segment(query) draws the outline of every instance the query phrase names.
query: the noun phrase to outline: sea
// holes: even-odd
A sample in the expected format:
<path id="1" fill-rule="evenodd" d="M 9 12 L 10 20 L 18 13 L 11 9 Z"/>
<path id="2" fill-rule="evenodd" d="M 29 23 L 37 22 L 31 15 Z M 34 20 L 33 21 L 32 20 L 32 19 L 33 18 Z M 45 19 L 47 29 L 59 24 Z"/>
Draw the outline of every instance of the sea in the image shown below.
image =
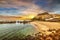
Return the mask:
<path id="1" fill-rule="evenodd" d="M 30 35 L 34 35 L 37 31 L 33 26 L 33 25 L 26 23 L 28 24 L 18 23 L 17 24 L 15 23 L 11 24 L 0 24 L 0 39 L 3 39 L 7 37 L 10 38 L 14 36 L 22 36 L 20 37 Z"/>

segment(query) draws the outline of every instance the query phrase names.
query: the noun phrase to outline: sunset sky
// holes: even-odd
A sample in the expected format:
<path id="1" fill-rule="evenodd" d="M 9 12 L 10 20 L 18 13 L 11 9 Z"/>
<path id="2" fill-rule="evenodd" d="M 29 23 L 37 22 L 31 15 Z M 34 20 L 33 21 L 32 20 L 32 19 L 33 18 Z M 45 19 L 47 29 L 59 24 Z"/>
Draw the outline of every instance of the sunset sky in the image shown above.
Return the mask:
<path id="1" fill-rule="evenodd" d="M 53 12 L 60 13 L 60 0 L 0 0 L 0 14 L 4 15 L 8 15 L 6 14 L 11 15 L 19 15 L 27 13 L 29 14 L 30 13 L 40 13 L 42 10 L 43 12 L 46 11 Z"/>

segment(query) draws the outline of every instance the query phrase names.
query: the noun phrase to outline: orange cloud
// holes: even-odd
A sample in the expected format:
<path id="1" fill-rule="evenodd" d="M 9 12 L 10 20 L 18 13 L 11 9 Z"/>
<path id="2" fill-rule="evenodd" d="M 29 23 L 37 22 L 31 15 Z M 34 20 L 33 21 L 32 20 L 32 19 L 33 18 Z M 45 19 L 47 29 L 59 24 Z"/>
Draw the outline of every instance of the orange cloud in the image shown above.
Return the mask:
<path id="1" fill-rule="evenodd" d="M 24 11 L 22 12 L 25 14 L 34 14 L 32 15 L 36 14 L 41 13 L 46 11 L 44 10 L 40 7 L 36 5 L 32 4 L 34 5 L 29 5 L 31 6 Z"/>

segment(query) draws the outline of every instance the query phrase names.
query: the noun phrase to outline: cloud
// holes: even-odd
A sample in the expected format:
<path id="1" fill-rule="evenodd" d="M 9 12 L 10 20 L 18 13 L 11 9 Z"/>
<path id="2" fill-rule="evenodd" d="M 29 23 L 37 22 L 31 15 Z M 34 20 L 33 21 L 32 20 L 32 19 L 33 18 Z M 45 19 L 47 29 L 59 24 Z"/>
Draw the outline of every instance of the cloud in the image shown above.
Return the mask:
<path id="1" fill-rule="evenodd" d="M 17 11 L 18 13 L 28 13 L 29 14 L 29 13 L 39 13 L 39 12 L 44 12 L 44 11 L 54 11 L 60 9 L 58 8 L 58 5 L 60 5 L 60 0 L 0 0 L 0 8 L 7 8 L 8 10 L 9 8 L 16 8 L 17 10 L 19 10 Z M 37 4 L 36 3 L 37 3 Z M 19 11 L 19 12 L 18 11 Z"/>
<path id="2" fill-rule="evenodd" d="M 36 14 L 41 13 L 46 11 L 44 10 L 40 7 L 36 5 L 31 5 L 31 7 L 30 7 L 22 12 L 22 13 L 27 14 Z"/>
<path id="3" fill-rule="evenodd" d="M 28 2 L 32 2 L 36 0 L 19 0 L 17 1 Z"/>
<path id="4" fill-rule="evenodd" d="M 52 0 L 51 5 L 52 11 L 56 12 L 54 11 L 60 11 L 60 0 Z"/>
<path id="5" fill-rule="evenodd" d="M 37 13 L 43 9 L 40 8 L 40 6 L 38 7 L 39 6 L 33 3 L 35 0 L 0 0 L 0 8 L 16 8 L 17 9 L 20 11 L 19 13 L 28 13 L 29 14 L 29 13 Z M 9 11 L 11 13 L 11 11 Z M 28 12 L 30 12 L 28 13 Z"/>
<path id="6" fill-rule="evenodd" d="M 0 7 L 17 7 L 24 6 L 28 6 L 32 4 L 32 0 L 0 0 Z"/>

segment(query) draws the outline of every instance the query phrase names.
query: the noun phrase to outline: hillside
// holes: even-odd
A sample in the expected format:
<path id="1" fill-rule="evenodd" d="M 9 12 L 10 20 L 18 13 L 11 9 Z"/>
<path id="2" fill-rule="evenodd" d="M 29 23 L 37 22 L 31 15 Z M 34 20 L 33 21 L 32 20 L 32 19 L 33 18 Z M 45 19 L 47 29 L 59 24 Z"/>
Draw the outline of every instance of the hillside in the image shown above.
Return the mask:
<path id="1" fill-rule="evenodd" d="M 45 12 L 43 13 L 38 14 L 35 18 L 34 16 L 33 20 L 35 20 L 46 21 L 60 21 L 60 14 L 50 14 L 47 12 Z"/>

